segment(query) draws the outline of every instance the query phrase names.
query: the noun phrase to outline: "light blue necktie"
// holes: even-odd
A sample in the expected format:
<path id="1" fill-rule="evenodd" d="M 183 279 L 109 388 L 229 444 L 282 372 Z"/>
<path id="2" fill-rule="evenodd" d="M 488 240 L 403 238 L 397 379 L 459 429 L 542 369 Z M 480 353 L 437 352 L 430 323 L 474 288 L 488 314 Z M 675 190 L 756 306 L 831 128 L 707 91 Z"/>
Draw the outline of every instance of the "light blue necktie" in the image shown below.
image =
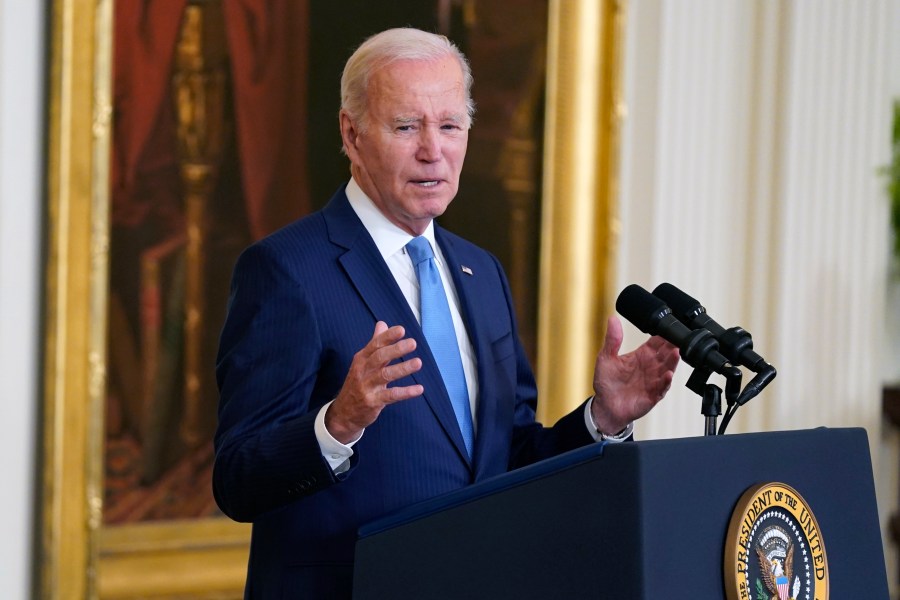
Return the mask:
<path id="1" fill-rule="evenodd" d="M 423 237 L 416 237 L 407 244 L 406 248 L 416 269 L 420 291 L 420 311 L 422 328 L 431 351 L 436 360 L 457 419 L 468 454 L 472 457 L 473 441 L 473 428 L 471 411 L 465 377 L 452 319 L 447 298 L 429 241 Z"/>

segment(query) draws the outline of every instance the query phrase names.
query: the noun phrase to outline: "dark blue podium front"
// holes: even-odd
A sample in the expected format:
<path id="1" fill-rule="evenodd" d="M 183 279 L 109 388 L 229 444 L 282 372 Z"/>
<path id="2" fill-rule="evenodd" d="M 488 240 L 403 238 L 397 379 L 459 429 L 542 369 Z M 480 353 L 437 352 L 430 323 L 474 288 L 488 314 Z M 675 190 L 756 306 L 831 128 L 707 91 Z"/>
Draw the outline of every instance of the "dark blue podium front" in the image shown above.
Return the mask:
<path id="1" fill-rule="evenodd" d="M 560 598 L 671 599 L 725 598 L 723 566 L 727 529 L 739 497 L 753 484 L 778 481 L 795 488 L 808 503 L 818 521 L 828 558 L 831 598 L 889 598 L 867 437 L 863 429 L 823 429 L 589 446 L 412 507 L 362 528 L 357 542 L 354 599 Z"/>

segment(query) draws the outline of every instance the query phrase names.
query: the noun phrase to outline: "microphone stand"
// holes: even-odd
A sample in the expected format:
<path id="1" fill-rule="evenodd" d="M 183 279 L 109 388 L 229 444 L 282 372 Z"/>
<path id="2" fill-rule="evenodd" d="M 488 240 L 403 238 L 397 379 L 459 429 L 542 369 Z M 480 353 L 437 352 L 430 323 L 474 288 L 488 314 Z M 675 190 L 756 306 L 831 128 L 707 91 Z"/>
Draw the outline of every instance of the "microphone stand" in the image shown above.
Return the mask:
<path id="1" fill-rule="evenodd" d="M 706 382 L 713 372 L 707 367 L 698 367 L 693 371 L 685 386 L 702 397 L 701 413 L 705 418 L 704 436 L 711 436 L 717 435 L 717 420 L 721 413 L 721 401 L 722 389 L 715 385 Z M 735 367 L 730 366 L 725 368 L 723 374 L 726 378 L 725 394 L 729 407 L 734 405 L 740 393 L 741 379 L 741 371 Z"/>
<path id="2" fill-rule="evenodd" d="M 721 388 L 713 384 L 706 384 L 704 391 L 701 413 L 705 416 L 705 436 L 712 436 L 716 435 L 717 423 L 717 417 L 721 415 Z"/>

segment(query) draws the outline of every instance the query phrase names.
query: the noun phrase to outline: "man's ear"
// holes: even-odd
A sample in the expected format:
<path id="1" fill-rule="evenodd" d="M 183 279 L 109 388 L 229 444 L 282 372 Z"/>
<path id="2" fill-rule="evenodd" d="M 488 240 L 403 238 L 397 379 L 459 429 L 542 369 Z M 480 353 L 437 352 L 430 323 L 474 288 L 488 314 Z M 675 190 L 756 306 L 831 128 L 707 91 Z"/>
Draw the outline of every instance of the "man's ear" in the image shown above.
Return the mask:
<path id="1" fill-rule="evenodd" d="M 340 128 L 343 145 L 346 153 L 351 159 L 356 155 L 357 151 L 356 145 L 359 132 L 357 126 L 346 112 L 342 110 L 339 114 Z"/>

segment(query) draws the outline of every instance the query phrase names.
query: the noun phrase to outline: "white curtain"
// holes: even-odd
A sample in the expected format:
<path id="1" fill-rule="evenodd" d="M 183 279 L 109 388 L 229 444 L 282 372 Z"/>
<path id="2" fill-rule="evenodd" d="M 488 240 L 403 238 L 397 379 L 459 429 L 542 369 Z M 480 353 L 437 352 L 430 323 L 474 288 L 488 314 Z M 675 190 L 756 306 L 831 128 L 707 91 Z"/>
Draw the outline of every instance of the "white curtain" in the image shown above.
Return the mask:
<path id="1" fill-rule="evenodd" d="M 632 282 L 650 289 L 667 280 L 700 300 L 713 318 L 726 327 L 740 325 L 752 333 L 756 350 L 778 369 L 778 378 L 758 397 L 743 407 L 729 426 L 729 433 L 818 427 L 865 427 L 870 438 L 882 523 L 897 504 L 897 436 L 881 417 L 881 390 L 885 381 L 900 374 L 898 317 L 886 302 L 890 288 L 888 204 L 878 169 L 889 161 L 892 99 L 899 94 L 898 3 L 887 0 L 686 0 L 633 0 L 628 3 L 619 216 L 620 236 L 616 269 L 619 289 Z M 691 368 L 681 364 L 671 395 L 638 426 L 641 439 L 702 435 L 701 399 L 683 387 Z M 638 345 L 646 336 L 626 325 L 626 349 Z M 894 579 L 894 549 L 886 540 L 889 579 Z"/>

